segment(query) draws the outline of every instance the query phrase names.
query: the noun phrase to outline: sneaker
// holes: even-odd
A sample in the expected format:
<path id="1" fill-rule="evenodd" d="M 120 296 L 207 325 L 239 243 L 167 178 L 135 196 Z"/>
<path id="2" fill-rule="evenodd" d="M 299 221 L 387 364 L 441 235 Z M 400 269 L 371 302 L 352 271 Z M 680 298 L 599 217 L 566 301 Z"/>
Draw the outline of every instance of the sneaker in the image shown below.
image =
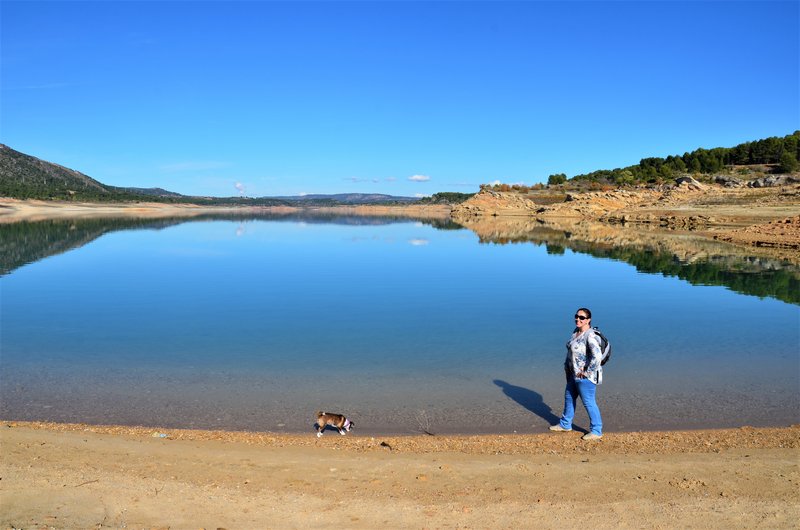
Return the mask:
<path id="1" fill-rule="evenodd" d="M 590 432 L 582 436 L 583 441 L 584 440 L 598 440 L 602 438 L 602 435 L 595 434 Z"/>
<path id="2" fill-rule="evenodd" d="M 570 429 L 563 428 L 560 424 L 556 424 L 549 427 L 550 432 L 551 431 L 558 432 L 568 432 L 572 431 L 571 427 Z"/>

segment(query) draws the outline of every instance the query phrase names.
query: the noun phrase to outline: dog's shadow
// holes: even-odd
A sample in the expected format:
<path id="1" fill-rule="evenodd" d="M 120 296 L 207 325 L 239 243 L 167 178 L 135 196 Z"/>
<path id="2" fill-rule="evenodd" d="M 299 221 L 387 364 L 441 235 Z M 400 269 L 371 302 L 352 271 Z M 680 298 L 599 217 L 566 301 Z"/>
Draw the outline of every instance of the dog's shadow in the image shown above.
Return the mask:
<path id="1" fill-rule="evenodd" d="M 550 425 L 555 425 L 560 421 L 560 417 L 555 414 L 550 406 L 546 404 L 540 394 L 532 390 L 511 384 L 502 380 L 496 379 L 492 382 L 501 388 L 504 394 L 515 402 L 534 414 L 541 418 Z M 573 425 L 573 429 L 582 432 L 588 432 L 587 430 Z"/>
<path id="2" fill-rule="evenodd" d="M 318 430 L 318 427 L 316 423 L 313 423 L 311 427 L 315 432 L 322 432 L 323 434 L 327 431 L 331 431 L 337 434 L 337 435 L 341 435 L 340 434 L 339 430 L 335 427 L 331 425 L 326 425 L 322 427 L 322 428 Z"/>
<path id="3" fill-rule="evenodd" d="M 313 423 L 311 427 L 316 432 L 320 432 L 324 433 L 325 431 L 330 429 L 331 430 L 336 431 L 338 435 L 338 430 L 336 429 L 332 426 L 328 425 L 324 425 L 320 428 L 317 423 Z"/>

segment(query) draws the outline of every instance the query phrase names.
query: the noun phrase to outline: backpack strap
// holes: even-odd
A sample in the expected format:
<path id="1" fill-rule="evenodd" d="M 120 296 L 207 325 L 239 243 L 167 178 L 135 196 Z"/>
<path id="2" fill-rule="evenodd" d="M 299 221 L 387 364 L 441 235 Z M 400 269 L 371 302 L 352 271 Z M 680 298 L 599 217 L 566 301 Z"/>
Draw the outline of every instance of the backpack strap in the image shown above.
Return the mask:
<path id="1" fill-rule="evenodd" d="M 589 343 L 589 337 L 587 336 L 585 344 L 587 362 L 584 366 L 584 373 L 590 363 L 590 358 L 595 357 L 591 351 Z M 603 349 L 602 340 L 598 339 L 600 350 L 600 359 L 599 357 L 600 366 L 602 366 L 602 361 L 604 353 Z M 597 337 L 596 327 L 592 327 L 587 331 L 591 331 L 594 336 Z"/>

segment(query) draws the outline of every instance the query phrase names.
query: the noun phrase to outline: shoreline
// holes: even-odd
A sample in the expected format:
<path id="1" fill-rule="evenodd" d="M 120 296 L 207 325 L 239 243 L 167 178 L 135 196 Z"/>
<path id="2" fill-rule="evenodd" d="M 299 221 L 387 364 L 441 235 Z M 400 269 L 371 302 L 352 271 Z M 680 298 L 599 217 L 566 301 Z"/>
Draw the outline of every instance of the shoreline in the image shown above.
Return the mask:
<path id="1" fill-rule="evenodd" d="M 311 526 L 357 528 L 559 528 L 584 526 L 588 519 L 598 528 L 641 527 L 644 521 L 653 528 L 695 527 L 712 528 L 750 527 L 793 528 L 800 512 L 800 425 L 771 429 L 743 427 L 738 429 L 606 434 L 600 442 L 582 442 L 578 432 L 525 435 L 367 437 L 330 435 L 273 435 L 211 431 L 167 431 L 168 438 L 153 437 L 152 430 L 63 424 L 1 422 L 0 427 L 0 493 L 3 503 L 0 525 L 16 528 L 306 528 Z"/>
<path id="2" fill-rule="evenodd" d="M 263 431 L 194 429 L 159 427 L 30 421 L 0 420 L 0 427 L 57 433 L 90 433 L 118 436 L 152 437 L 170 440 L 243 442 L 248 444 L 280 447 L 291 446 L 316 446 L 323 440 L 333 439 L 330 443 L 339 448 L 363 451 L 380 447 L 380 441 L 391 440 L 393 450 L 409 450 L 419 452 L 440 452 L 453 451 L 480 454 L 495 454 L 499 450 L 505 450 L 506 454 L 529 454 L 556 449 L 579 451 L 622 452 L 656 450 L 660 453 L 681 452 L 712 452 L 720 449 L 765 448 L 787 448 L 800 449 L 800 424 L 775 427 L 754 427 L 748 425 L 732 428 L 620 431 L 605 432 L 601 443 L 593 444 L 581 440 L 582 430 L 556 434 L 548 433 L 440 434 L 360 434 L 355 430 L 342 437 L 330 429 L 319 439 L 312 430 L 306 433 Z"/>
<path id="3" fill-rule="evenodd" d="M 52 219 L 78 218 L 82 219 L 127 217 L 153 219 L 172 217 L 183 217 L 190 218 L 208 214 L 238 215 L 266 213 L 277 214 L 289 214 L 301 212 L 335 213 L 366 216 L 381 216 L 385 215 L 442 219 L 448 218 L 451 210 L 450 206 L 434 205 L 399 205 L 309 206 L 305 207 L 285 206 L 202 206 L 189 203 L 101 203 L 75 202 L 16 199 L 0 197 L 0 224 L 26 221 L 31 222 Z"/>

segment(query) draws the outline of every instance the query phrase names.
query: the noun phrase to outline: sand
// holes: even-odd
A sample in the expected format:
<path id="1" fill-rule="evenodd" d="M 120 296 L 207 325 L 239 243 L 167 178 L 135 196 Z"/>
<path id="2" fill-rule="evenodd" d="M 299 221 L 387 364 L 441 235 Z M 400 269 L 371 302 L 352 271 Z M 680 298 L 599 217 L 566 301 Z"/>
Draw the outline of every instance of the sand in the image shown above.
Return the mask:
<path id="1" fill-rule="evenodd" d="M 334 213 L 344 215 L 387 216 L 397 216 L 442 219 L 449 218 L 450 207 L 443 205 L 371 205 L 326 207 L 258 206 L 199 206 L 194 204 L 140 203 L 103 203 L 27 200 L 0 197 L 0 223 L 33 222 L 51 219 L 141 218 L 150 219 L 184 217 L 188 219 L 203 215 L 256 215 L 265 213 L 274 214 L 290 214 L 300 212 Z"/>
<path id="2" fill-rule="evenodd" d="M 222 213 L 239 211 L 242 209 L 223 207 L 205 207 L 189 204 L 135 203 L 93 203 L 12 199 L 8 198 L 0 198 L 0 223 L 11 223 L 23 221 L 33 222 L 48 219 L 73 218 L 102 218 L 125 217 L 148 218 L 177 217 L 190 217 L 217 212 Z"/>
<path id="3" fill-rule="evenodd" d="M 141 428 L 7 422 L 0 424 L 1 528 L 425 528 L 629 528 L 796 528 L 800 513 L 800 426 L 676 432 L 607 433 L 600 442 L 583 442 L 578 432 L 538 435 L 372 437 L 330 433 L 318 439 L 313 433 L 292 435 L 147 429 Z"/>

